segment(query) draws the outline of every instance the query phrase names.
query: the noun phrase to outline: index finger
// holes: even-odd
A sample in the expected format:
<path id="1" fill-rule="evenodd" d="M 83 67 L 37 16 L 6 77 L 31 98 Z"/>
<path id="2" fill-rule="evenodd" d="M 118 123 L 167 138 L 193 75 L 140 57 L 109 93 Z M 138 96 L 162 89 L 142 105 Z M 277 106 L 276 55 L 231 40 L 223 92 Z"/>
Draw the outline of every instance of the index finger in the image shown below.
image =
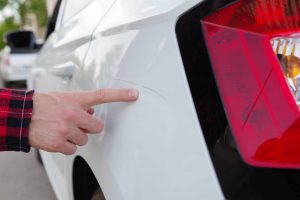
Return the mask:
<path id="1" fill-rule="evenodd" d="M 99 89 L 99 90 L 87 92 L 81 92 L 77 94 L 78 95 L 78 103 L 82 106 L 88 108 L 99 104 L 115 102 L 128 102 L 137 100 L 139 94 L 138 90 L 134 89 Z"/>

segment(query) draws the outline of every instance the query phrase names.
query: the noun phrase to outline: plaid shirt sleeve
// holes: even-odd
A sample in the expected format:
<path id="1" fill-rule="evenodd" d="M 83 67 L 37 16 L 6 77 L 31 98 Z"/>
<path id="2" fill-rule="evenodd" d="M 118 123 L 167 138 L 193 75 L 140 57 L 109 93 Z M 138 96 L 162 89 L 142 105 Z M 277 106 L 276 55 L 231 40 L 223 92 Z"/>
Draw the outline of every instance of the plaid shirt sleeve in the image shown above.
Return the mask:
<path id="1" fill-rule="evenodd" d="M 29 129 L 29 125 L 31 120 L 33 105 L 32 99 L 34 91 L 29 91 L 29 92 L 18 90 L 4 89 L 0 89 L 0 151 L 19 151 L 28 152 L 30 151 L 30 147 L 28 139 Z"/>

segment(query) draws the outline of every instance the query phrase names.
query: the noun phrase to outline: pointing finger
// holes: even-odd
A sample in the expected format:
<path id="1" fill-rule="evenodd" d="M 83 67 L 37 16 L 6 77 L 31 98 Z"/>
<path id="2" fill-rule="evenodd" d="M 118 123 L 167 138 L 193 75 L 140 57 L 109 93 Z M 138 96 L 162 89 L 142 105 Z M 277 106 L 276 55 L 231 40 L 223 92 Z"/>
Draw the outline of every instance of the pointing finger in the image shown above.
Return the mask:
<path id="1" fill-rule="evenodd" d="M 135 101 L 138 97 L 139 94 L 137 89 L 101 89 L 99 90 L 89 92 L 85 92 L 79 93 L 80 97 L 78 98 L 79 102 L 80 105 L 86 108 L 94 106 L 100 104 L 114 102 L 124 102 Z"/>

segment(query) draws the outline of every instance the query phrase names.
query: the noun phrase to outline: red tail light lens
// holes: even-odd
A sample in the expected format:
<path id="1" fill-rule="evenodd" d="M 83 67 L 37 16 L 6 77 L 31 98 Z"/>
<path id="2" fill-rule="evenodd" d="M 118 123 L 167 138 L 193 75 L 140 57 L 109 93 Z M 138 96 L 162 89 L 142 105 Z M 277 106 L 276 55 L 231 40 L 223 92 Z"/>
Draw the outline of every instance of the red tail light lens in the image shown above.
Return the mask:
<path id="1" fill-rule="evenodd" d="M 4 62 L 5 67 L 6 66 L 10 66 L 11 64 L 9 56 L 3 58 Z"/>
<path id="2" fill-rule="evenodd" d="M 241 155 L 246 162 L 251 165 L 263 167 L 288 168 L 300 168 L 300 113 L 299 109 L 300 97 L 300 52 L 300 44 L 299 46 L 300 36 L 300 2 L 295 0 L 241 0 L 222 9 L 202 20 L 202 26 L 215 76 L 224 106 Z"/>

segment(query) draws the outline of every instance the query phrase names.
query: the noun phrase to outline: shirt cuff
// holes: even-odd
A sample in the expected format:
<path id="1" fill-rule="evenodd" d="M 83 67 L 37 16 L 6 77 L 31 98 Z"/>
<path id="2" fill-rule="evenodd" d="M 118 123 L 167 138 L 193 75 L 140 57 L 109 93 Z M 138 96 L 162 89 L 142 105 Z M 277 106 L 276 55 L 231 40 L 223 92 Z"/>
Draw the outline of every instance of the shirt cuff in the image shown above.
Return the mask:
<path id="1" fill-rule="evenodd" d="M 0 89 L 0 151 L 19 151 L 28 152 L 30 151 L 29 138 L 29 127 L 32 115 L 33 105 L 32 96 L 33 98 L 34 91 L 25 91 L 5 89 Z"/>

